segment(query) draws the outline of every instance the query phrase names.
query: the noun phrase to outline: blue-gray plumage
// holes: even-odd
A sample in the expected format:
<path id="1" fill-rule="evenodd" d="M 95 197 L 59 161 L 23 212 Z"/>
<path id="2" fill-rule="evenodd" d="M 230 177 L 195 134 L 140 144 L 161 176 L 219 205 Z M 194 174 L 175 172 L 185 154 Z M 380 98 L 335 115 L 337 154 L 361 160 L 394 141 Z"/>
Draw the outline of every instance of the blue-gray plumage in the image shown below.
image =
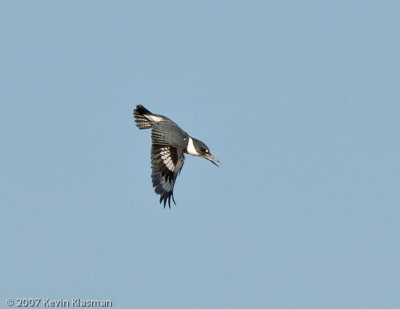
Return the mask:
<path id="1" fill-rule="evenodd" d="M 154 114 L 149 111 L 141 105 L 137 105 L 133 113 L 137 127 L 140 129 L 152 129 L 151 135 L 152 141 L 151 155 L 152 175 L 152 182 L 156 193 L 160 195 L 160 203 L 164 201 L 164 208 L 167 201 L 170 208 L 171 197 L 175 204 L 173 192 L 175 181 L 183 166 L 184 162 L 184 153 L 202 157 L 210 161 L 216 165 L 220 164 L 219 160 L 211 154 L 208 147 L 202 142 L 190 136 L 184 131 L 174 122 L 165 116 Z"/>

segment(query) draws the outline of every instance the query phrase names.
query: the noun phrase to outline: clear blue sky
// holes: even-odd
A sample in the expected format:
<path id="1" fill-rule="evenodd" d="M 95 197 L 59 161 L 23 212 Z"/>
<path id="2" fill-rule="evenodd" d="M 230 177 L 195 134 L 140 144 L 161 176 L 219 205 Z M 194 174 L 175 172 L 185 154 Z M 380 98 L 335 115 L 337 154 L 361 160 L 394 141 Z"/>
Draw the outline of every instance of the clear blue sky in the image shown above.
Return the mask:
<path id="1" fill-rule="evenodd" d="M 19 297 L 111 299 L 115 308 L 377 308 L 400 308 L 400 137 L 400 3 L 395 1 L 11 1 L 0 3 L 0 164 L 0 239 L 1 243 L 0 284 L 0 308 L 6 308 L 5 299 Z M 150 132 L 136 129 L 131 112 L 137 103 L 173 119 L 193 136 L 205 142 L 223 164 L 219 169 L 204 159 L 188 157 L 175 188 L 176 207 L 163 210 L 152 188 L 150 174 Z"/>

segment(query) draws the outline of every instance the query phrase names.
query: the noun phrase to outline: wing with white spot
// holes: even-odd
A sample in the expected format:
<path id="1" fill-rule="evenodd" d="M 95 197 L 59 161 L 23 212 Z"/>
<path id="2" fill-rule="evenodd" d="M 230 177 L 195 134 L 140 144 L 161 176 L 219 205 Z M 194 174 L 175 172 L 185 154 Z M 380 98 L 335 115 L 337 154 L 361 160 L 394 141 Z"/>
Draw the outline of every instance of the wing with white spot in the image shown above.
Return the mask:
<path id="1" fill-rule="evenodd" d="M 160 203 L 164 201 L 164 208 L 167 201 L 170 208 L 171 196 L 174 203 L 173 191 L 175 182 L 178 175 L 183 166 L 184 162 L 184 155 L 181 149 L 170 146 L 160 145 L 154 145 L 153 143 L 151 152 L 152 174 L 152 180 L 154 189 L 155 187 L 155 192 L 160 195 Z"/>

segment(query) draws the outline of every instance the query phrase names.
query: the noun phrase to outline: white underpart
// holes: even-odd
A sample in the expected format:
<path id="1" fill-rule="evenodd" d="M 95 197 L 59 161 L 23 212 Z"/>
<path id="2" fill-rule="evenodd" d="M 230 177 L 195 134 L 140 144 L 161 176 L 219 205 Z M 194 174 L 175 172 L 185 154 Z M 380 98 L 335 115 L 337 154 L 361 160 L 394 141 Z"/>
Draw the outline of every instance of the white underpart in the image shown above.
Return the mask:
<path id="1" fill-rule="evenodd" d="M 145 115 L 146 118 L 154 122 L 159 122 L 163 120 L 163 118 L 159 116 L 155 115 Z"/>
<path id="2" fill-rule="evenodd" d="M 168 169 L 172 171 L 174 171 L 175 167 L 175 164 L 173 163 L 169 149 L 170 148 L 164 147 L 166 148 L 161 148 L 161 153 L 160 151 L 161 157 L 161 158 L 163 161 L 163 162 Z"/>
<path id="3" fill-rule="evenodd" d="M 190 136 L 189 139 L 187 149 L 188 154 L 196 156 L 199 156 L 199 153 L 197 152 L 195 146 L 194 148 L 193 140 Z"/>

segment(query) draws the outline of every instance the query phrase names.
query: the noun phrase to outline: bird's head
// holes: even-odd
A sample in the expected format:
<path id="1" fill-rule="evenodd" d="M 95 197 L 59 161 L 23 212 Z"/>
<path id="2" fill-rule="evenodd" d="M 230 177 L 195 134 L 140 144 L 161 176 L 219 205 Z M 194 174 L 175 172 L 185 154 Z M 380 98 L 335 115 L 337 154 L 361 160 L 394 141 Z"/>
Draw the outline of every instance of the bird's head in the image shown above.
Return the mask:
<path id="1" fill-rule="evenodd" d="M 189 139 L 188 151 L 190 147 L 193 147 L 192 152 L 189 151 L 188 153 L 194 155 L 199 156 L 208 160 L 214 164 L 214 165 L 218 166 L 221 164 L 219 160 L 214 156 L 211 154 L 209 148 L 202 142 L 194 138 L 190 138 L 193 140 L 191 142 Z"/>

